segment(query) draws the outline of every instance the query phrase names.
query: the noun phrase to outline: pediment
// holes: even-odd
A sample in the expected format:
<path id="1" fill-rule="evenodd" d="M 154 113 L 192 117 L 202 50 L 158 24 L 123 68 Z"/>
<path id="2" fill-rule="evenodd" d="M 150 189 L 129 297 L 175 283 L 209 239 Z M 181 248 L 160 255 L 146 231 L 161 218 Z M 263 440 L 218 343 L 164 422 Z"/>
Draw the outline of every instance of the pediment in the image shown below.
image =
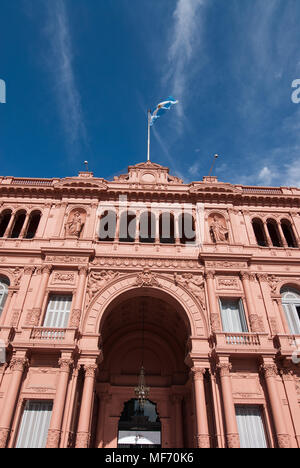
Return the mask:
<path id="1" fill-rule="evenodd" d="M 173 176 L 169 174 L 169 168 L 163 166 L 149 161 L 130 166 L 128 168 L 128 174 L 123 174 L 114 178 L 114 182 L 123 182 L 134 183 L 134 184 L 151 186 L 171 184 L 182 184 L 183 182 L 179 177 Z"/>

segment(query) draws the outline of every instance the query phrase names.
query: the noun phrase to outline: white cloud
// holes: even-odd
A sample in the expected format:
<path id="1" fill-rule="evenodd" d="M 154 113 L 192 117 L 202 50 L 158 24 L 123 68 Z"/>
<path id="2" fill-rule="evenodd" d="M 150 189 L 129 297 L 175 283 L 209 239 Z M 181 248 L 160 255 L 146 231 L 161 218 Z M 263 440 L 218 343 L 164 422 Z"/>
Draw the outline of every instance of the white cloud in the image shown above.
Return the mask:
<path id="1" fill-rule="evenodd" d="M 273 178 L 274 180 L 274 175 L 272 171 L 271 171 L 269 167 L 265 166 L 259 173 L 258 178 L 259 182 L 263 185 L 269 186 L 270 185 L 271 185 Z"/>
<path id="2" fill-rule="evenodd" d="M 79 142 L 86 139 L 86 130 L 82 110 L 80 93 L 77 87 L 73 65 L 73 49 L 68 16 L 64 0 L 53 0 L 47 4 L 48 9 L 47 14 L 48 15 L 46 33 L 51 45 L 51 54 L 48 63 L 54 85 L 54 90 L 56 94 L 59 108 L 67 139 L 67 143 L 71 146 L 73 152 Z"/>
<path id="3" fill-rule="evenodd" d="M 177 111 L 180 117 L 184 116 L 183 104 L 185 100 L 187 85 L 193 72 L 191 66 L 196 64 L 191 62 L 197 50 L 198 54 L 202 32 L 203 22 L 201 15 L 203 8 L 206 4 L 206 0 L 177 0 L 177 2 L 173 17 L 174 21 L 172 28 L 171 37 L 168 53 L 168 70 L 164 77 L 164 81 L 170 84 L 174 97 L 180 101 L 177 107 Z M 202 61 L 197 55 L 197 66 Z"/>

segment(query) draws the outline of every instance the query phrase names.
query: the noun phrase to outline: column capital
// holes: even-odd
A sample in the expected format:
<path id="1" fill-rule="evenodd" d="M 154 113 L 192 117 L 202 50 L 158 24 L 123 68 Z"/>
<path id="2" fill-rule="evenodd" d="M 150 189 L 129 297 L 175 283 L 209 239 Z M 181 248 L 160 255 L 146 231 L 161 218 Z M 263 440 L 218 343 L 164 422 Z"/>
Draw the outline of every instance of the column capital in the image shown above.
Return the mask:
<path id="1" fill-rule="evenodd" d="M 88 377 L 95 377 L 95 374 L 98 368 L 98 365 L 96 364 L 90 363 L 86 363 L 88 364 L 84 364 L 85 376 Z"/>
<path id="2" fill-rule="evenodd" d="M 215 271 L 213 270 L 206 270 L 204 274 L 205 274 L 205 278 L 207 279 L 211 279 L 213 280 L 215 276 Z"/>
<path id="3" fill-rule="evenodd" d="M 79 275 L 87 275 L 89 268 L 88 270 L 88 266 L 84 265 L 81 265 L 78 267 Z"/>
<path id="4" fill-rule="evenodd" d="M 242 281 L 254 281 L 255 279 L 255 274 L 253 274 L 253 273 L 249 271 L 244 270 L 240 272 L 240 276 Z"/>
<path id="5" fill-rule="evenodd" d="M 277 366 L 273 363 L 262 363 L 260 366 L 260 370 L 266 378 L 270 378 L 275 377 L 278 375 L 278 370 Z"/>
<path id="6" fill-rule="evenodd" d="M 232 364 L 228 362 L 229 363 L 218 363 L 217 366 L 216 366 L 219 371 L 221 377 L 231 376 L 230 375 L 230 373 L 232 368 Z"/>
<path id="7" fill-rule="evenodd" d="M 206 368 L 194 366 L 194 367 L 191 368 L 191 371 L 190 371 L 194 380 L 195 381 L 199 380 L 203 381 L 204 376 L 206 372 Z"/>
<path id="8" fill-rule="evenodd" d="M 41 268 L 42 274 L 46 273 L 50 275 L 51 271 L 53 266 L 49 264 L 44 264 Z"/>
<path id="9" fill-rule="evenodd" d="M 279 372 L 281 376 L 284 381 L 294 381 L 294 373 L 292 369 L 286 368 L 281 368 L 279 371 Z"/>
<path id="10" fill-rule="evenodd" d="M 25 369 L 25 368 L 29 366 L 29 362 L 28 358 L 24 357 L 13 357 L 10 362 L 10 367 L 13 372 L 15 371 L 19 371 L 23 372 Z"/>
<path id="11" fill-rule="evenodd" d="M 64 358 L 60 358 L 58 362 L 61 371 L 69 373 L 71 368 L 72 368 L 74 364 L 74 360 L 72 359 Z"/>

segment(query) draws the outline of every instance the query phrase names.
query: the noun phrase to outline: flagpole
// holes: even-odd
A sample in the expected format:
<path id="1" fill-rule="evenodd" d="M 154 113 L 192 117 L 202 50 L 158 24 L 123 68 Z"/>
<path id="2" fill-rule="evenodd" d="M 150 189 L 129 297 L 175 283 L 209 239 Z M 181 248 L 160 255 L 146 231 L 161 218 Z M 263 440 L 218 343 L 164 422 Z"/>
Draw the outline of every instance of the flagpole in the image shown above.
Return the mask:
<path id="1" fill-rule="evenodd" d="M 147 161 L 150 162 L 150 122 L 151 114 L 151 110 L 148 110 L 148 138 L 147 155 Z"/>

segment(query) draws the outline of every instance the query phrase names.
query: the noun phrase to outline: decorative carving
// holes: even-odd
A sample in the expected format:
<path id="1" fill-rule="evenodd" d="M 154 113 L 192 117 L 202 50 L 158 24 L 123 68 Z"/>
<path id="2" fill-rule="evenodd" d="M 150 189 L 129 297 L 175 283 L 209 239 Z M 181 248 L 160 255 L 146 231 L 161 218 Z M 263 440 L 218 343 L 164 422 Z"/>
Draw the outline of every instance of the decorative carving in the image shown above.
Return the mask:
<path id="1" fill-rule="evenodd" d="M 69 373 L 70 371 L 71 366 L 73 366 L 74 362 L 72 359 L 60 358 L 58 362 L 59 365 L 62 372 L 66 372 Z"/>
<path id="2" fill-rule="evenodd" d="M 19 287 L 20 285 L 21 278 L 23 274 L 23 270 L 19 267 L 16 267 L 13 272 L 14 279 L 13 282 L 13 286 L 15 287 Z"/>
<path id="3" fill-rule="evenodd" d="M 89 447 L 90 439 L 90 433 L 86 432 L 79 432 L 77 433 L 76 442 L 76 448 L 87 448 Z"/>
<path id="4" fill-rule="evenodd" d="M 271 364 L 262 364 L 260 367 L 261 372 L 264 374 L 265 378 L 272 378 L 277 376 L 278 372 L 277 366 L 275 364 L 269 363 Z"/>
<path id="5" fill-rule="evenodd" d="M 230 363 L 218 363 L 217 366 L 218 370 L 219 368 L 220 376 L 222 377 L 226 377 L 230 376 L 230 372 L 232 368 L 232 364 Z"/>
<path id="6" fill-rule="evenodd" d="M 206 310 L 206 302 L 205 298 L 204 279 L 202 275 L 200 276 L 194 276 L 193 274 L 189 273 L 185 273 L 181 275 L 178 275 L 175 271 L 174 276 L 175 285 L 176 284 L 181 284 L 193 293 L 199 301 L 201 305 L 203 310 Z"/>
<path id="7" fill-rule="evenodd" d="M 149 268 L 144 268 L 143 272 L 139 273 L 137 276 L 136 281 L 136 285 L 138 285 L 140 287 L 148 287 L 159 286 L 159 283 L 155 276 L 151 271 Z"/>
<path id="8" fill-rule="evenodd" d="M 270 319 L 270 323 L 272 335 L 277 335 L 279 331 L 278 325 L 276 317 L 271 317 Z"/>
<path id="9" fill-rule="evenodd" d="M 196 442 L 197 448 L 208 449 L 210 448 L 210 437 L 207 435 L 200 435 L 200 434 L 196 436 Z"/>
<path id="10" fill-rule="evenodd" d="M 233 449 L 241 448 L 240 447 L 240 442 L 239 435 L 237 434 L 231 434 L 227 433 L 226 435 L 227 443 L 228 448 Z"/>
<path id="11" fill-rule="evenodd" d="M 59 447 L 59 444 L 61 435 L 61 431 L 59 430 L 50 429 L 49 428 L 48 433 L 46 448 L 49 449 L 55 449 Z"/>
<path id="12" fill-rule="evenodd" d="M 26 325 L 33 326 L 38 326 L 39 324 L 41 313 L 41 308 L 33 308 L 32 310 L 28 311 L 28 313 L 26 319 Z"/>
<path id="13" fill-rule="evenodd" d="M 236 290 L 240 289 L 240 286 L 239 281 L 237 278 L 227 277 L 218 277 L 217 280 L 217 285 L 218 289 L 236 289 Z"/>
<path id="14" fill-rule="evenodd" d="M 271 293 L 274 294 L 278 293 L 277 292 L 278 283 L 281 281 L 274 275 L 270 275 L 272 276 L 268 276 L 268 282 L 271 289 Z"/>
<path id="15" fill-rule="evenodd" d="M 76 211 L 72 213 L 71 214 L 68 221 L 66 222 L 65 227 L 65 236 L 70 237 L 74 237 L 79 238 L 84 226 L 83 215 L 79 210 L 76 210 Z"/>
<path id="16" fill-rule="evenodd" d="M 255 333 L 263 332 L 261 320 L 257 314 L 250 314 L 249 317 L 251 331 Z"/>
<path id="17" fill-rule="evenodd" d="M 247 263 L 243 262 L 239 262 L 219 261 L 208 261 L 210 262 L 206 262 L 206 267 L 210 268 L 221 269 L 231 269 L 240 270 L 244 268 L 247 268 Z"/>
<path id="18" fill-rule="evenodd" d="M 203 381 L 204 375 L 206 372 L 206 368 L 192 367 L 191 369 L 191 373 L 194 380 L 199 380 Z"/>
<path id="19" fill-rule="evenodd" d="M 23 372 L 25 369 L 29 364 L 29 360 L 26 358 L 17 357 L 13 357 L 10 363 L 10 367 L 13 372 L 18 371 L 19 371 Z"/>
<path id="20" fill-rule="evenodd" d="M 56 263 L 60 263 L 75 264 L 79 263 L 83 264 L 88 262 L 88 257 L 81 257 L 77 256 L 73 257 L 69 256 L 47 256 L 46 259 L 46 261 Z"/>
<path id="21" fill-rule="evenodd" d="M 224 218 L 220 216 L 214 215 L 212 220 L 210 221 L 209 222 L 209 229 L 212 240 L 215 243 L 228 243 L 229 233 L 229 232 L 226 226 L 226 222 Z"/>
<path id="22" fill-rule="evenodd" d="M 8 438 L 10 431 L 9 429 L 5 428 L 0 428 L 0 449 L 2 449 L 6 448 L 6 446 Z"/>
<path id="23" fill-rule="evenodd" d="M 86 364 L 85 366 L 84 364 L 85 373 L 85 377 L 90 377 L 94 378 L 95 377 L 95 373 L 98 368 L 99 367 L 95 364 Z"/>
<path id="24" fill-rule="evenodd" d="M 286 449 L 290 448 L 290 436 L 286 434 L 277 434 L 278 446 L 282 449 Z"/>
<path id="25" fill-rule="evenodd" d="M 168 270 L 197 270 L 199 273 L 199 261 L 190 258 L 188 259 L 179 259 L 175 257 L 168 258 L 140 257 L 105 257 L 103 256 L 95 259 L 90 263 L 94 266 L 99 266 L 105 268 L 110 268 L 114 267 L 120 269 L 126 269 L 126 272 L 130 268 L 137 269 L 149 267 L 147 268 L 162 268 Z"/>
<path id="26" fill-rule="evenodd" d="M 98 292 L 111 281 L 116 278 L 119 274 L 118 272 L 108 271 L 103 270 L 105 271 L 97 272 L 91 272 L 88 281 L 87 291 L 88 297 L 88 305 L 91 301 L 97 292 Z"/>
<path id="27" fill-rule="evenodd" d="M 52 284 L 57 283 L 65 283 L 74 284 L 75 280 L 75 274 L 73 273 L 69 273 L 55 272 L 52 280 Z"/>
<path id="28" fill-rule="evenodd" d="M 81 313 L 81 309 L 72 309 L 70 320 L 69 324 L 70 328 L 78 328 L 80 323 Z"/>
<path id="29" fill-rule="evenodd" d="M 220 317 L 218 313 L 212 313 L 210 316 L 211 320 L 211 324 L 212 330 L 214 333 L 220 332 L 221 330 L 221 326 Z"/>

